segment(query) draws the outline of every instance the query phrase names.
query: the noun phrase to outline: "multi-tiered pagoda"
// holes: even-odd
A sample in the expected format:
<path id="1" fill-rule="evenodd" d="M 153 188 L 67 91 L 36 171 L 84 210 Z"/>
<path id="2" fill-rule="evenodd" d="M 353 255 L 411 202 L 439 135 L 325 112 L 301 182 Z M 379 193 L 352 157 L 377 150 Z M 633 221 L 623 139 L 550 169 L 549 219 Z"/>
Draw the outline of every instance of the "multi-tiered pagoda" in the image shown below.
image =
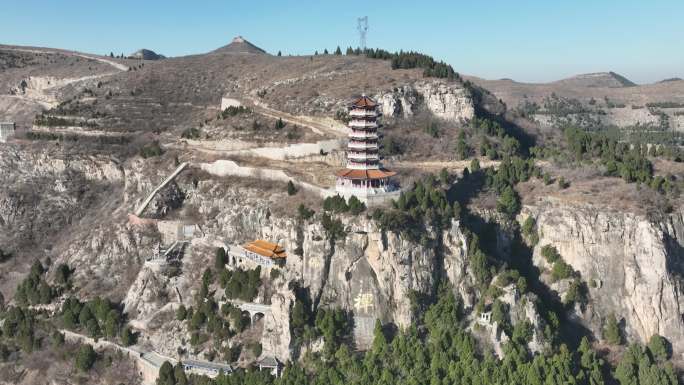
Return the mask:
<path id="1" fill-rule="evenodd" d="M 367 202 L 375 196 L 385 195 L 389 193 L 397 191 L 397 187 L 391 179 L 396 173 L 383 168 L 381 164 L 381 157 L 379 153 L 379 142 L 382 136 L 377 132 L 381 125 L 377 122 L 380 116 L 377 103 L 367 96 L 363 95 L 352 103 L 349 113 L 350 119 L 348 125 L 351 130 L 347 150 L 347 163 L 346 168 L 337 172 L 336 192 L 347 199 L 353 195 L 362 201 Z"/>

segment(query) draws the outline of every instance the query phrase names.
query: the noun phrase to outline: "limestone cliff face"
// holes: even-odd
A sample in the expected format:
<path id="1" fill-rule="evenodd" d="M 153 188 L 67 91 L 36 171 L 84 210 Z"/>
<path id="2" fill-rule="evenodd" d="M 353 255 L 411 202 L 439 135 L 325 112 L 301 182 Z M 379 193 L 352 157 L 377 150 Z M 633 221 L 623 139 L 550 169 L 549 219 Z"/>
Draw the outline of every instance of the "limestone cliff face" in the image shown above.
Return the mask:
<path id="1" fill-rule="evenodd" d="M 531 215 L 536 218 L 540 240 L 534 252 L 535 264 L 544 267 L 544 262 L 540 254 L 541 247 L 546 244 L 554 245 L 568 264 L 581 273 L 582 279 L 589 283 L 590 298 L 587 310 L 579 315 L 583 321 L 596 335 L 600 337 L 603 322 L 609 314 L 614 313 L 618 319 L 624 317 L 624 329 L 630 338 L 645 342 L 654 334 L 659 334 L 669 339 L 676 353 L 684 351 L 684 324 L 682 317 L 684 310 L 684 300 L 682 296 L 684 249 L 684 212 L 679 211 L 657 220 L 652 220 L 639 215 L 585 205 L 576 205 L 547 200 L 537 205 L 524 207 L 522 216 Z"/>
<path id="2" fill-rule="evenodd" d="M 406 118 L 412 116 L 418 108 L 422 106 L 436 116 L 442 119 L 452 122 L 460 122 L 472 119 L 475 115 L 475 108 L 472 96 L 468 90 L 460 84 L 435 81 L 425 81 L 410 85 L 406 85 L 387 92 L 380 93 L 374 97 L 381 104 L 384 117 L 402 117 Z"/>
<path id="3" fill-rule="evenodd" d="M 179 303 L 181 298 L 191 301 L 198 288 L 202 270 L 212 262 L 214 246 L 239 244 L 258 238 L 268 239 L 284 246 L 288 251 L 288 261 L 282 272 L 283 276 L 267 291 L 263 291 L 255 301 L 271 304 L 272 316 L 266 316 L 261 340 L 265 353 L 273 354 L 283 360 L 291 358 L 292 351 L 289 321 L 289 313 L 294 301 L 294 294 L 290 291 L 288 283 L 294 281 L 308 289 L 316 306 L 342 308 L 350 311 L 354 314 L 355 342 L 362 349 L 371 342 L 375 319 L 405 327 L 412 323 L 411 297 L 413 292 L 428 294 L 432 292 L 441 263 L 433 246 L 425 246 L 411 242 L 394 233 L 383 233 L 376 224 L 363 216 L 344 219 L 347 236 L 332 243 L 317 218 L 301 223 L 295 219 L 274 214 L 269 209 L 273 202 L 284 198 L 284 192 L 278 192 L 265 199 L 263 192 L 256 189 L 227 186 L 222 182 L 201 180 L 195 187 L 192 183 L 179 184 L 185 195 L 184 207 L 190 208 L 202 219 L 201 234 L 193 240 L 183 260 L 183 272 L 180 277 L 161 283 L 154 272 L 146 268 L 141 271 L 126 297 L 126 308 L 137 326 L 150 329 L 151 321 L 170 309 L 166 303 Z M 467 253 L 464 237 L 456 221 L 451 228 L 442 233 L 444 270 L 458 292 L 470 307 L 476 300 L 473 285 L 474 279 L 467 267 Z M 167 327 L 161 327 L 152 338 L 162 350 L 172 352 L 177 348 L 169 343 Z M 301 245 L 302 255 L 294 253 Z M 170 340 L 180 343 L 178 337 Z"/>

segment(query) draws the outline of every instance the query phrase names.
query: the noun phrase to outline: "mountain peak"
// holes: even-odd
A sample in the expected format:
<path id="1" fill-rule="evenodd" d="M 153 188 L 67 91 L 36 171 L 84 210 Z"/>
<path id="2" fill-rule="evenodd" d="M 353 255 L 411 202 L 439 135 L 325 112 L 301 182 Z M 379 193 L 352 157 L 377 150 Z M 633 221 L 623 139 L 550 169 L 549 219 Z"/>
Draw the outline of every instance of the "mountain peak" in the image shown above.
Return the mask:
<path id="1" fill-rule="evenodd" d="M 166 57 L 165 56 L 148 49 L 143 48 L 129 55 L 128 57 L 133 59 L 154 60 L 164 59 Z"/>
<path id="2" fill-rule="evenodd" d="M 238 35 L 232 39 L 231 43 L 225 46 L 219 48 L 211 52 L 218 53 L 243 54 L 266 54 L 266 51 L 258 47 L 247 40 L 243 36 Z"/>

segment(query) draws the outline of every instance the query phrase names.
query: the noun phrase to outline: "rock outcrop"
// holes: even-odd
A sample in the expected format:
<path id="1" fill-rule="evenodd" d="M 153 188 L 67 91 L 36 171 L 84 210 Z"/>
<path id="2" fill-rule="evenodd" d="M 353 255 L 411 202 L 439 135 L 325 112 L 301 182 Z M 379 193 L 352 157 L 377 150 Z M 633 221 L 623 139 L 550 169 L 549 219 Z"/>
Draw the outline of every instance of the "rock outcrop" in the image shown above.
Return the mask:
<path id="1" fill-rule="evenodd" d="M 472 119 L 475 115 L 475 105 L 469 90 L 457 83 L 447 83 L 436 81 L 425 81 L 411 85 L 407 85 L 376 95 L 375 99 L 381 104 L 384 116 L 391 118 L 401 117 L 406 118 L 412 116 L 419 107 L 423 107 L 439 118 L 452 122 L 462 122 Z"/>
<path id="2" fill-rule="evenodd" d="M 475 110 L 472 96 L 468 90 L 461 85 L 435 82 L 426 82 L 416 84 L 416 91 L 423 96 L 424 103 L 428 110 L 438 117 L 450 121 L 460 121 L 472 119 L 475 115 Z"/>
<path id="3" fill-rule="evenodd" d="M 682 292 L 684 272 L 684 213 L 680 211 L 655 220 L 635 214 L 594 207 L 590 205 L 576 205 L 547 200 L 535 206 L 525 206 L 522 216 L 532 215 L 536 219 L 540 241 L 534 251 L 535 264 L 544 267 L 544 262 L 539 252 L 543 245 L 550 244 L 556 247 L 565 261 L 581 274 L 583 280 L 588 283 L 590 299 L 586 310 L 578 316 L 597 336 L 601 336 L 605 318 L 614 313 L 618 319 L 624 317 L 624 330 L 629 338 L 645 343 L 654 333 L 668 338 L 676 354 L 684 351 L 684 297 Z"/>

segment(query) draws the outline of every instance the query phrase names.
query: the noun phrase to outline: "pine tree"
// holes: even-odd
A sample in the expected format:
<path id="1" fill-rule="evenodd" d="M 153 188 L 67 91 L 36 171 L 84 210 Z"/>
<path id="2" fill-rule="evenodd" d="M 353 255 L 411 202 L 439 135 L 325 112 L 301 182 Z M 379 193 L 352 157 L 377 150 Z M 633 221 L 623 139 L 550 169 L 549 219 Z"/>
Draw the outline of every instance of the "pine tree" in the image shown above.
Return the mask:
<path id="1" fill-rule="evenodd" d="M 86 372 L 91 369 L 97 358 L 97 355 L 90 344 L 85 344 L 80 347 L 76 355 L 75 364 L 77 369 Z"/>
<path id="2" fill-rule="evenodd" d="M 668 345 L 667 340 L 659 335 L 655 334 L 649 339 L 648 348 L 652 356 L 656 361 L 660 362 L 664 362 L 670 358 L 670 353 Z"/>
<path id="3" fill-rule="evenodd" d="M 287 192 L 289 196 L 293 196 L 293 195 L 297 194 L 297 189 L 293 182 L 290 179 L 287 184 Z"/>
<path id="4" fill-rule="evenodd" d="M 456 155 L 459 160 L 466 160 L 469 155 L 470 150 L 466 142 L 465 131 L 461 130 L 458 135 L 457 139 L 456 150 Z"/>
<path id="5" fill-rule="evenodd" d="M 167 361 L 165 361 L 160 368 L 158 376 L 156 381 L 156 385 L 176 385 L 176 379 L 174 373 L 174 369 L 172 365 Z"/>
<path id="6" fill-rule="evenodd" d="M 324 55 L 328 55 L 329 53 L 327 49 L 324 49 Z"/>
<path id="7" fill-rule="evenodd" d="M 336 55 L 341 55 L 342 53 L 340 46 L 337 46 L 337 47 L 334 53 Z"/>
<path id="8" fill-rule="evenodd" d="M 614 345 L 618 345 L 622 343 L 622 337 L 620 329 L 617 321 L 614 314 L 610 314 L 606 322 L 604 330 L 604 337 L 609 343 Z"/>
<path id="9" fill-rule="evenodd" d="M 278 57 L 281 57 L 282 56 L 282 52 L 279 50 L 277 54 Z"/>
<path id="10" fill-rule="evenodd" d="M 226 255 L 225 250 L 223 247 L 219 247 L 216 249 L 215 256 L 215 267 L 217 270 L 221 270 L 225 268 L 226 263 L 228 262 L 227 259 Z"/>

